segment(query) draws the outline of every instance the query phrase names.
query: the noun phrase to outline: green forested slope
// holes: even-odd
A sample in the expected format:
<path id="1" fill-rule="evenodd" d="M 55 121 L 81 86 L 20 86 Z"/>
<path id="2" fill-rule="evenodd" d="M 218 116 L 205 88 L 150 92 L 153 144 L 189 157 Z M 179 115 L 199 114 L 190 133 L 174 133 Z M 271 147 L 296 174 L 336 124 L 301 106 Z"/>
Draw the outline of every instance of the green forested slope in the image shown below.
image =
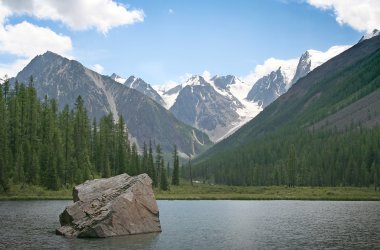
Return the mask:
<path id="1" fill-rule="evenodd" d="M 380 162 L 380 138 L 379 127 L 380 115 L 371 106 L 373 102 L 368 102 L 368 108 L 373 111 L 370 116 L 363 116 L 359 119 L 346 120 L 344 125 L 340 124 L 339 130 L 332 126 L 325 126 L 330 129 L 314 129 L 313 125 L 326 118 L 357 102 L 366 103 L 364 100 L 380 87 L 380 36 L 375 38 L 362 42 L 327 62 L 300 80 L 285 94 L 279 98 L 255 118 L 244 126 L 233 135 L 219 143 L 199 157 L 195 162 L 194 173 L 200 178 L 215 178 L 215 182 L 239 185 L 269 185 L 278 184 L 301 185 L 355 185 L 360 186 L 372 184 L 378 181 Z M 371 118 L 371 126 L 362 126 Z"/>

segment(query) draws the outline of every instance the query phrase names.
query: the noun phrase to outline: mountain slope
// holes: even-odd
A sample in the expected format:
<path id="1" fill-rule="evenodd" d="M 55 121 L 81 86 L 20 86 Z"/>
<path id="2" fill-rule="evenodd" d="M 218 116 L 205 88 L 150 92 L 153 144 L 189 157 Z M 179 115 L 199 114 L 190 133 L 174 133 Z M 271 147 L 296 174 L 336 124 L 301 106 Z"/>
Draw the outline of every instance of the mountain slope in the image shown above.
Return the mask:
<path id="1" fill-rule="evenodd" d="M 263 77 L 257 81 L 249 92 L 247 96 L 247 100 L 257 103 L 260 106 L 264 108 L 280 96 L 286 92 L 286 87 L 287 83 L 283 74 L 280 67 L 277 71 L 273 71 L 268 75 Z"/>
<path id="2" fill-rule="evenodd" d="M 281 145 L 286 138 L 299 135 L 303 131 L 307 131 L 321 127 L 320 122 L 326 119 L 343 121 L 335 124 L 340 128 L 344 129 L 360 125 L 370 127 L 380 124 L 380 116 L 373 113 L 371 117 L 359 115 L 354 118 L 355 124 L 351 118 L 341 118 L 349 116 L 353 112 L 347 112 L 346 108 L 361 114 L 360 110 L 376 111 L 378 103 L 376 99 L 378 89 L 380 85 L 380 36 L 359 43 L 315 69 L 292 86 L 289 91 L 280 97 L 257 116 L 231 136 L 217 144 L 197 159 L 199 175 L 207 165 L 209 172 L 211 167 L 215 173 L 222 174 L 218 171 L 234 171 L 231 167 L 236 165 L 238 152 L 245 152 L 241 157 L 248 161 L 256 162 L 258 158 L 257 152 L 263 153 L 270 150 L 263 145 Z M 297 145 L 301 149 L 312 142 L 305 140 L 305 144 Z M 218 170 L 217 165 L 224 165 L 224 169 Z M 240 166 L 238 171 L 248 171 Z M 281 150 L 287 152 L 285 144 Z M 271 156 L 266 162 L 271 162 Z"/>
<path id="3" fill-rule="evenodd" d="M 130 76 L 123 84 L 130 88 L 135 89 L 141 93 L 149 97 L 155 101 L 162 106 L 165 106 L 165 103 L 161 96 L 157 93 L 155 89 L 153 89 L 151 85 L 145 82 L 143 79 L 135 77 L 136 76 Z"/>
<path id="4" fill-rule="evenodd" d="M 93 71 L 86 68 L 78 62 L 73 60 L 69 60 L 51 52 L 47 52 L 44 54 L 36 57 L 15 77 L 18 81 L 27 83 L 32 75 L 39 99 L 46 95 L 57 100 L 58 105 L 61 109 L 68 103 L 72 108 L 78 95 L 81 95 L 84 100 L 89 115 L 98 119 L 112 111 L 115 117 L 119 114 L 123 115 L 127 125 L 131 137 L 141 146 L 150 140 L 156 143 L 160 143 L 165 152 L 171 152 L 174 143 L 176 144 L 181 152 L 187 155 L 199 153 L 210 145 L 210 141 L 207 135 L 179 121 L 169 112 L 156 102 L 141 93 L 122 84 L 116 82 L 109 77 L 100 75 Z"/>
<path id="5" fill-rule="evenodd" d="M 186 82 L 186 86 L 181 89 L 173 106 L 169 109 L 177 118 L 185 123 L 193 126 L 207 132 L 212 140 L 216 140 L 222 136 L 232 128 L 233 124 L 239 120 L 239 114 L 237 113 L 237 109 L 242 107 L 242 104 L 235 98 L 222 91 L 218 91 L 212 84 L 200 76 L 193 76 Z"/>

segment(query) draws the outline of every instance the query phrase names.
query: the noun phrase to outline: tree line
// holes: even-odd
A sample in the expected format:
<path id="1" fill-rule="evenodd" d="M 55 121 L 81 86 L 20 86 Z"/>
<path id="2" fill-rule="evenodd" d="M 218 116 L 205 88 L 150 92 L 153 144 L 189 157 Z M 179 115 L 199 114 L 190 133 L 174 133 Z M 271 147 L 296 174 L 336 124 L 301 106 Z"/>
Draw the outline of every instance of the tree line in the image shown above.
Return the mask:
<path id="1" fill-rule="evenodd" d="M 332 129 L 328 130 L 321 130 L 301 129 L 289 127 L 245 145 L 236 150 L 224 154 L 217 158 L 213 158 L 196 164 L 193 171 L 197 178 L 222 184 L 235 185 L 249 185 L 260 186 L 277 185 L 300 186 L 351 186 L 366 187 L 373 186 L 378 190 L 380 186 L 380 126 L 369 128 L 354 125 L 343 130 Z"/>
<path id="2" fill-rule="evenodd" d="M 129 141 L 127 125 L 121 115 L 115 123 L 112 112 L 98 120 L 94 119 L 90 121 L 82 97 L 78 95 L 73 110 L 67 105 L 59 111 L 56 100 L 45 97 L 42 101 L 38 100 L 32 77 L 27 85 L 16 82 L 11 89 L 8 79 L 0 83 L 0 190 L 8 191 L 11 184 L 32 185 L 39 185 L 54 190 L 64 187 L 69 187 L 87 180 L 102 177 L 108 177 L 124 173 L 131 175 L 146 173 L 151 177 L 154 186 L 166 191 L 169 187 L 168 175 L 170 175 L 172 185 L 179 185 L 179 168 L 178 151 L 175 145 L 173 151 L 173 165 L 171 169 L 169 162 L 165 165 L 160 145 L 156 145 L 154 150 L 151 142 L 144 144 L 141 156 L 136 144 Z"/>

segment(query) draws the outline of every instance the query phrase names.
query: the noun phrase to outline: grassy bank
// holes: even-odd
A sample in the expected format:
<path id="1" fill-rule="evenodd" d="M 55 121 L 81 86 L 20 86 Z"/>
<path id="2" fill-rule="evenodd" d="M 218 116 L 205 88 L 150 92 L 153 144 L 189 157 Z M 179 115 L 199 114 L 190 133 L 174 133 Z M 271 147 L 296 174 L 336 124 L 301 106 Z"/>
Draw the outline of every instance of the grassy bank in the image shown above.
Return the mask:
<path id="1" fill-rule="evenodd" d="M 291 188 L 284 186 L 258 187 L 245 187 L 218 185 L 198 184 L 191 185 L 189 184 L 183 184 L 179 186 L 170 186 L 170 191 L 162 191 L 158 189 L 154 189 L 156 199 L 161 200 L 373 200 L 380 201 L 380 192 L 376 191 L 372 188 L 342 187 L 299 187 Z M 72 189 L 64 189 L 57 191 L 47 190 L 41 187 L 35 186 L 27 186 L 13 185 L 7 194 L 0 193 L 0 200 L 52 200 L 63 199 L 72 200 Z"/>
<path id="2" fill-rule="evenodd" d="M 195 184 L 194 186 L 187 184 L 179 186 L 171 186 L 169 191 L 165 191 L 155 190 L 156 198 L 162 200 L 373 200 L 380 201 L 380 192 L 376 191 L 372 188 L 342 187 L 300 187 L 290 188 L 286 186 L 254 187 L 245 187 L 219 185 Z"/>
<path id="3" fill-rule="evenodd" d="M 11 185 L 10 190 L 6 193 L 0 193 L 0 200 L 72 200 L 72 189 L 63 189 L 56 191 L 48 190 L 39 186 L 35 186 L 29 185 L 25 186 L 17 185 Z"/>

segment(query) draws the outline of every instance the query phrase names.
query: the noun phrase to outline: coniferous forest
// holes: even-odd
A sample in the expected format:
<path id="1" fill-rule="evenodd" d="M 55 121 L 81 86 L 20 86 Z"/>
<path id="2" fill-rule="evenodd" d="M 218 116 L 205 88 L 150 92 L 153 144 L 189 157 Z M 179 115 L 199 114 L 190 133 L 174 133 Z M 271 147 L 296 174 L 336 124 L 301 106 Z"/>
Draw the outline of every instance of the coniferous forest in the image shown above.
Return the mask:
<path id="1" fill-rule="evenodd" d="M 214 179 L 215 182 L 231 185 L 249 185 L 260 186 L 277 185 L 300 186 L 350 186 L 367 187 L 372 186 L 376 188 L 380 187 L 380 126 L 370 129 L 359 126 L 354 126 L 342 131 L 334 130 L 323 130 L 291 129 L 287 128 L 246 145 L 241 149 L 226 153 L 222 156 L 199 163 L 193 171 L 195 176 L 204 180 Z M 232 167 L 230 162 L 235 162 Z"/>
<path id="2" fill-rule="evenodd" d="M 79 95 L 72 110 L 67 104 L 63 110 L 58 110 L 56 101 L 46 98 L 42 101 L 38 100 L 32 77 L 27 85 L 16 82 L 12 89 L 7 79 L 0 86 L 0 190 L 7 191 L 11 184 L 32 185 L 39 185 L 54 190 L 75 185 L 94 178 L 107 177 L 123 173 L 134 175 L 146 172 L 152 179 L 154 186 L 166 190 L 170 187 L 167 175 L 170 170 L 169 163 L 165 165 L 159 144 L 154 150 L 152 143 L 144 144 L 143 151 L 140 157 L 136 144 L 129 141 L 127 128 L 122 115 L 115 122 L 113 114 L 109 114 L 98 121 L 90 119 L 84 106 L 84 101 Z M 174 167 L 173 185 L 178 185 L 178 157 L 177 148 L 174 147 L 173 157 Z"/>

